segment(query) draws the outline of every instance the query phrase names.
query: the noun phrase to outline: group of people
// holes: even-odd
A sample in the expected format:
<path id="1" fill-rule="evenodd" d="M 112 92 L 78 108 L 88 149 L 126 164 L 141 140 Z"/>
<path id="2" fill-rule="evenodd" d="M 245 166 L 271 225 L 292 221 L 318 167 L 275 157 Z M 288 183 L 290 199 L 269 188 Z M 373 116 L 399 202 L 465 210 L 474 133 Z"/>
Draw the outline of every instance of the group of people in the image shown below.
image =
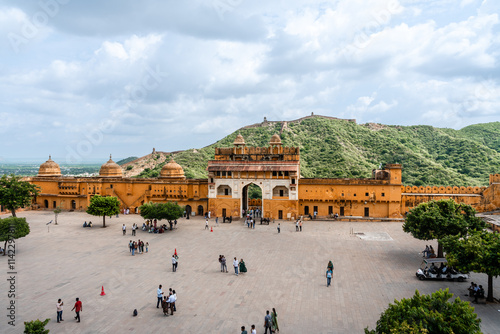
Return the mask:
<path id="1" fill-rule="evenodd" d="M 329 261 L 328 265 L 327 266 L 326 276 L 327 280 L 327 286 L 328 288 L 331 284 L 331 282 L 333 275 L 334 266 L 332 261 Z"/>
<path id="2" fill-rule="evenodd" d="M 90 220 L 88 224 L 86 221 L 85 221 L 83 225 L 84 229 L 86 227 L 90 227 L 91 228 L 93 224 L 92 223 Z"/>
<path id="3" fill-rule="evenodd" d="M 159 285 L 157 292 L 157 308 L 162 307 L 163 314 L 168 317 L 168 310 L 170 310 L 170 315 L 173 315 L 176 310 L 176 304 L 177 296 L 175 291 L 171 288 L 169 289 L 168 296 L 162 291 L 162 285 Z"/>
<path id="4" fill-rule="evenodd" d="M 485 296 L 485 292 L 481 284 L 479 287 L 476 283 L 472 282 L 471 281 L 471 285 L 468 289 L 470 298 L 471 297 L 474 297 L 473 303 L 477 303 L 478 302 L 478 298 L 484 298 Z"/>
<path id="5" fill-rule="evenodd" d="M 172 221 L 174 222 L 169 221 L 169 226 L 168 228 L 166 224 L 162 224 L 161 226 L 157 226 L 157 220 L 156 219 L 152 220 L 148 220 L 144 222 L 141 229 L 149 233 L 164 233 L 167 229 L 173 230 L 174 226 L 176 229 L 177 221 L 177 220 Z M 136 236 L 136 232 L 139 227 L 135 222 L 132 226 L 132 236 Z M 126 235 L 126 226 L 124 223 L 122 226 L 122 231 L 123 235 Z M 84 223 L 84 227 L 86 227 L 85 225 Z"/>
<path id="6" fill-rule="evenodd" d="M 144 252 L 148 253 L 149 249 L 149 243 L 147 242 L 145 243 L 139 239 L 137 242 L 135 241 L 130 240 L 129 243 L 129 249 L 132 256 L 136 255 L 135 254 L 135 252 L 138 252 L 138 254 L 143 254 Z M 145 252 L 144 250 L 145 247 Z"/>
<path id="7" fill-rule="evenodd" d="M 252 228 L 255 229 L 255 221 L 251 216 L 247 216 L 244 223 L 246 223 L 248 228 Z"/>
<path id="8" fill-rule="evenodd" d="M 79 324 L 80 320 L 80 313 L 82 310 L 82 302 L 78 299 L 80 298 L 76 298 L 76 301 L 73 308 L 70 310 L 72 311 L 74 310 L 76 314 L 74 318 Z M 57 323 L 59 323 L 64 320 L 62 319 L 64 302 L 60 299 L 59 298 L 56 304 L 57 318 Z"/>
<path id="9" fill-rule="evenodd" d="M 243 273 L 247 272 L 246 264 L 245 263 L 242 258 L 238 263 L 238 261 L 236 257 L 235 256 L 233 262 L 233 266 L 235 273 L 238 277 L 239 273 Z M 221 268 L 221 272 L 228 272 L 227 269 L 226 259 L 224 255 L 219 255 L 219 261 Z"/>
<path id="10" fill-rule="evenodd" d="M 266 315 L 264 318 L 264 327 L 265 331 L 264 334 L 266 334 L 269 330 L 269 334 L 279 332 L 279 328 L 277 318 L 277 313 L 274 307 L 271 314 L 269 310 L 266 311 Z M 254 323 L 251 327 L 250 334 L 256 334 L 257 332 Z M 248 333 L 245 326 L 241 326 L 241 334 L 248 334 Z"/>
<path id="11" fill-rule="evenodd" d="M 301 219 L 297 219 L 296 222 L 296 231 L 302 231 L 302 221 Z"/>
<path id="12" fill-rule="evenodd" d="M 422 252 L 423 257 L 426 258 L 436 258 L 436 255 L 434 250 L 432 246 L 433 245 L 426 245 L 425 249 Z"/>

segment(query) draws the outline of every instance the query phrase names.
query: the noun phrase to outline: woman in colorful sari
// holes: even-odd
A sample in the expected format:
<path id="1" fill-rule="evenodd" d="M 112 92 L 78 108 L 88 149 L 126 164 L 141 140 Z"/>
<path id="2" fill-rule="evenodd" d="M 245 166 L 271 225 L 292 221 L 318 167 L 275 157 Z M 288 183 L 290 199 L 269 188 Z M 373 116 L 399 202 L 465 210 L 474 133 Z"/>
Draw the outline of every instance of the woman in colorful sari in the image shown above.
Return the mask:
<path id="1" fill-rule="evenodd" d="M 272 321 L 272 326 L 271 328 L 273 333 L 278 332 L 279 332 L 279 328 L 277 318 L 277 314 L 275 308 L 273 308 L 272 311 L 271 315 Z"/>

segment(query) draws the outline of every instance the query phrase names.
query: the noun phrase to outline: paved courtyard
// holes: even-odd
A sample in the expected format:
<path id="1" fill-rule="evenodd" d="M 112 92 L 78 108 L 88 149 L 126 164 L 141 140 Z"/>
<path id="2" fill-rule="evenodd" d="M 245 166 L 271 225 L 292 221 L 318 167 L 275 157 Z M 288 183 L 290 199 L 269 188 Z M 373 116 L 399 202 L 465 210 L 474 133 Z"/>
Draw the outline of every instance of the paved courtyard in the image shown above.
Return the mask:
<path id="1" fill-rule="evenodd" d="M 294 223 L 281 221 L 281 235 L 276 230 L 276 224 L 256 225 L 255 230 L 250 230 L 239 221 L 214 227 L 212 232 L 204 230 L 204 220 L 200 218 L 188 220 L 180 219 L 176 230 L 163 234 L 150 234 L 138 230 L 136 237 L 131 237 L 131 225 L 135 222 L 142 226 L 143 220 L 137 214 L 106 219 L 108 228 L 100 228 L 103 220 L 81 213 L 61 213 L 58 226 L 45 224 L 55 217 L 52 212 L 37 211 L 17 214 L 27 218 L 31 228 L 29 236 L 16 240 L 16 328 L 9 326 L 5 315 L 1 316 L 0 333 L 23 333 L 23 321 L 52 318 L 47 327 L 51 333 L 224 333 L 238 333 L 241 326 L 257 325 L 257 333 L 262 333 L 265 311 L 276 307 L 281 333 L 362 333 L 364 327 L 374 328 L 380 315 L 394 299 L 411 297 L 416 289 L 426 294 L 448 286 L 451 292 L 463 299 L 470 281 L 462 283 L 445 281 L 418 281 L 414 274 L 421 261 L 419 253 L 427 243 L 402 232 L 401 223 L 304 222 L 303 232 L 295 232 Z M 483 333 L 500 333 L 500 304 L 481 304 L 474 307 L 482 320 Z M 166 291 L 170 286 L 178 292 L 177 313 L 166 318 L 156 306 L 156 289 L 161 283 Z M 0 280 L 1 308 L 5 314 L 8 306 L 7 257 L 0 258 L 4 278 Z M 150 242 L 149 253 L 130 256 L 128 243 L 132 238 Z M 231 258 L 245 259 L 248 272 L 237 277 L 232 270 Z M 77 296 L 83 301 L 82 322 L 75 324 L 71 310 Z M 326 288 L 325 270 L 329 260 L 333 260 L 335 267 L 332 287 Z M 56 302 L 59 297 L 64 301 L 63 323 L 56 323 Z M 228 273 L 221 273 L 217 257 L 223 253 L 228 260 Z M 171 258 L 175 248 L 179 255 L 178 272 L 171 272 Z M 472 273 L 472 281 L 487 286 L 487 276 Z M 500 298 L 500 281 L 497 277 L 494 281 L 496 298 Z M 82 228 L 83 221 L 93 220 L 94 228 Z M 127 226 L 127 236 L 122 236 L 121 227 L 124 222 Z M 100 296 L 101 286 L 105 289 L 106 296 Z M 138 309 L 138 317 L 131 316 L 134 309 Z"/>

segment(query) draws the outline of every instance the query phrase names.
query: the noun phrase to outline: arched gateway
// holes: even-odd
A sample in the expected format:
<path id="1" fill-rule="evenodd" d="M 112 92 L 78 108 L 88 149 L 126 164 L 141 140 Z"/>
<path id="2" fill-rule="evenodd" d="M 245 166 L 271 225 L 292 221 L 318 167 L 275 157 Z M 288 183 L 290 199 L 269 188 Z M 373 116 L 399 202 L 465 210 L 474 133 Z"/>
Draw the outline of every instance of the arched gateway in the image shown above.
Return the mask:
<path id="1" fill-rule="evenodd" d="M 262 217 L 269 218 L 294 218 L 298 216 L 298 194 L 297 190 L 300 166 L 299 147 L 283 147 L 279 135 L 273 135 L 268 147 L 247 147 L 242 136 L 238 135 L 234 142 L 234 147 L 228 148 L 215 148 L 215 160 L 208 161 L 209 183 L 208 195 L 209 201 L 209 211 L 220 217 L 224 216 L 241 217 L 244 210 L 256 207 L 262 211 Z M 261 201 L 250 201 L 247 190 L 252 183 L 261 189 Z"/>

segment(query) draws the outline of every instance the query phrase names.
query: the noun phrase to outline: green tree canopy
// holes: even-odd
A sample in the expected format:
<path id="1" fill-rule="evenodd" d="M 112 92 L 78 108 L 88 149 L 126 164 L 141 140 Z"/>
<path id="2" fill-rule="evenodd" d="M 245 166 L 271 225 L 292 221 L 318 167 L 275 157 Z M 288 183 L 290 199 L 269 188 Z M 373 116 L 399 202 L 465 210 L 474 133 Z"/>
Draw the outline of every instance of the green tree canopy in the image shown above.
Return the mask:
<path id="1" fill-rule="evenodd" d="M 25 327 L 24 334 L 48 334 L 49 330 L 45 329 L 45 327 L 48 323 L 50 320 L 49 318 L 43 321 L 42 321 L 38 319 L 33 321 L 25 322 L 24 323 Z"/>
<path id="2" fill-rule="evenodd" d="M 22 181 L 20 176 L 16 176 L 12 173 L 10 176 L 4 175 L 0 178 L 0 204 L 4 206 L 12 212 L 12 216 L 16 217 L 16 211 L 17 209 L 29 206 L 31 204 L 32 198 L 38 195 L 40 190 L 39 187 L 26 181 Z"/>
<path id="3" fill-rule="evenodd" d="M 422 240 L 427 240 L 438 239 L 438 257 L 443 257 L 443 251 L 442 246 L 439 240 L 448 235 L 465 235 L 471 230 L 475 230 L 484 228 L 484 222 L 479 218 L 475 216 L 476 211 L 469 205 L 465 204 L 459 204 L 450 198 L 449 200 L 442 200 L 425 202 L 410 210 L 403 225 L 404 232 L 410 233 L 416 238 Z"/>
<path id="4" fill-rule="evenodd" d="M 488 275 L 488 287 L 487 300 L 493 303 L 493 276 L 500 276 L 500 234 L 496 233 L 491 233 L 485 230 L 480 230 L 464 237 L 454 236 L 449 236 L 442 239 L 443 247 L 447 253 L 446 257 L 450 265 L 457 267 L 460 270 L 468 272 L 471 271 L 479 273 L 484 273 Z"/>
<path id="5" fill-rule="evenodd" d="M 417 289 L 412 299 L 403 299 L 394 303 L 389 305 L 388 309 L 383 313 L 377 323 L 375 330 L 371 330 L 365 329 L 365 334 L 414 334 L 418 333 L 441 334 L 472 334 L 481 333 L 480 328 L 480 320 L 474 312 L 474 308 L 470 306 L 468 302 L 461 301 L 459 297 L 452 301 L 448 301 L 453 295 L 446 289 L 437 291 L 429 295 L 420 295 Z"/>
<path id="6" fill-rule="evenodd" d="M 105 217 L 115 215 L 119 213 L 120 203 L 117 197 L 107 196 L 109 197 L 103 197 L 99 195 L 94 195 L 91 199 L 90 204 L 88 207 L 86 212 L 91 215 L 98 216 L 103 216 L 103 227 L 106 227 L 105 222 Z"/>
<path id="7" fill-rule="evenodd" d="M 4 241 L 4 257 L 8 251 L 6 247 L 9 240 L 17 239 L 25 236 L 30 233 L 30 228 L 28 223 L 27 223 L 25 218 L 11 217 L 7 217 L 9 218 L 0 219 L 0 241 Z"/>
<path id="8" fill-rule="evenodd" d="M 155 219 L 160 220 L 165 219 L 170 222 L 173 220 L 180 218 L 183 214 L 184 208 L 180 206 L 176 202 L 156 203 L 150 202 L 142 205 L 139 208 L 141 216 L 145 219 Z"/>

